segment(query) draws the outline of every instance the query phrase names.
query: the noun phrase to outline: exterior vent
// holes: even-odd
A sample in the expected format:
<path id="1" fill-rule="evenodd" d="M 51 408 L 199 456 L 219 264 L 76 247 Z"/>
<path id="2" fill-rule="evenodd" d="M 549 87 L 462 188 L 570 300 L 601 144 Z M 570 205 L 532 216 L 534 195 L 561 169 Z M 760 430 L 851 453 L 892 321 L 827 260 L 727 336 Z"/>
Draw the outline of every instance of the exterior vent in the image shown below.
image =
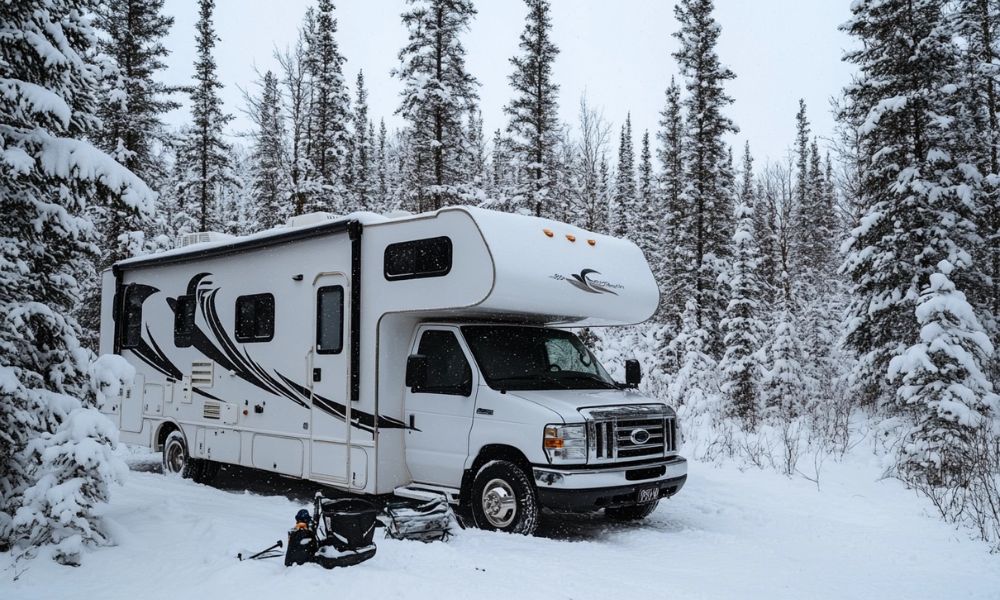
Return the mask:
<path id="1" fill-rule="evenodd" d="M 204 388 L 208 388 L 212 387 L 214 378 L 214 362 L 193 362 L 191 368 L 191 376 L 190 381 L 192 386 Z"/>
<path id="2" fill-rule="evenodd" d="M 339 218 L 337 215 L 327 212 L 318 211 L 290 217 L 287 222 L 287 227 L 300 227 L 318 224 L 321 223 Z"/>
<path id="3" fill-rule="evenodd" d="M 206 419 L 219 420 L 221 416 L 221 407 L 220 403 L 206 400 L 203 409 L 203 417 Z"/>
<path id="4" fill-rule="evenodd" d="M 195 232 L 180 236 L 178 243 L 178 247 L 184 247 L 196 244 L 225 241 L 234 239 L 234 236 L 219 232 Z"/>

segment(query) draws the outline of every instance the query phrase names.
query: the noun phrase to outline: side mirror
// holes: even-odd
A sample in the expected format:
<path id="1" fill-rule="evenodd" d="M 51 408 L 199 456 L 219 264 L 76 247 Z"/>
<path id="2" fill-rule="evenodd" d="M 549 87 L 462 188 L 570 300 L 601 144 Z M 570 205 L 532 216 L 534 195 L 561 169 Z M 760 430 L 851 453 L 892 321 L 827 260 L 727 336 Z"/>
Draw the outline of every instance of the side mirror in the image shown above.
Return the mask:
<path id="1" fill-rule="evenodd" d="M 639 361 L 635 359 L 629 359 L 625 361 L 625 382 L 627 387 L 633 388 L 637 388 L 642 379 L 641 367 Z"/>
<path id="2" fill-rule="evenodd" d="M 405 385 L 411 389 L 424 387 L 426 385 L 427 373 L 427 359 L 425 355 L 414 354 L 407 357 L 405 377 Z"/>

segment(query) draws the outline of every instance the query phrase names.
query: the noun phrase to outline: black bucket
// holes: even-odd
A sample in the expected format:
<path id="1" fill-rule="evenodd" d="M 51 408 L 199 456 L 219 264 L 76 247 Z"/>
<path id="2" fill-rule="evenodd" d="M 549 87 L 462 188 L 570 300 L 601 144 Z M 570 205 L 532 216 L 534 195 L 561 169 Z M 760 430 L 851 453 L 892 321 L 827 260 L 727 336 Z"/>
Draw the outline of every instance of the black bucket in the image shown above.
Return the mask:
<path id="1" fill-rule="evenodd" d="M 331 545 L 339 551 L 360 551 L 373 545 L 373 536 L 377 521 L 378 511 L 375 506 L 364 500 L 352 498 L 330 500 L 324 499 L 320 500 L 320 517 L 325 538 L 319 541 L 320 546 Z"/>

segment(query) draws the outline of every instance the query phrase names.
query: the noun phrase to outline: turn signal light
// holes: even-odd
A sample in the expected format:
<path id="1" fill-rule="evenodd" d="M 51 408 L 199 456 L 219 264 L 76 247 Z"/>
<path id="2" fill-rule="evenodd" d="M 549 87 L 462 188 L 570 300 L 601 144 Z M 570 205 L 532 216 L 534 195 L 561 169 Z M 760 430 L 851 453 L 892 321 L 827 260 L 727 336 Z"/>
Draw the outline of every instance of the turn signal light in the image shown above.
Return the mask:
<path id="1" fill-rule="evenodd" d="M 564 440 L 561 438 L 554 438 L 548 437 L 543 440 L 543 447 L 546 449 L 560 449 L 564 447 Z"/>
<path id="2" fill-rule="evenodd" d="M 552 230 L 546 228 L 542 230 L 546 236 L 551 238 L 552 236 L 553 238 L 554 234 Z"/>
<path id="3" fill-rule="evenodd" d="M 566 234 L 566 239 L 570 241 L 570 242 L 574 242 L 576 241 L 576 237 L 574 235 L 570 234 Z"/>

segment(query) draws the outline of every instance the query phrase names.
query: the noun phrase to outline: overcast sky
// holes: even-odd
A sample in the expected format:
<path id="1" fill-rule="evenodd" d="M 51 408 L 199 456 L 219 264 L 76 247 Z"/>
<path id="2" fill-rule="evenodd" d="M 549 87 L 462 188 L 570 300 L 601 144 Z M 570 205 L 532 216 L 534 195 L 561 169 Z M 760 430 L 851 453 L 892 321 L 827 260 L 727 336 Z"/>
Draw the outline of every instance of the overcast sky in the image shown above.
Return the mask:
<path id="1" fill-rule="evenodd" d="M 757 158 L 783 158 L 794 136 L 794 117 L 799 97 L 806 99 L 815 135 L 828 136 L 833 132 L 830 100 L 850 79 L 851 68 L 839 60 L 850 41 L 836 27 L 849 17 L 849 2 L 832 0 L 716 0 L 716 17 L 722 28 L 718 55 L 738 76 L 727 88 L 735 102 L 727 112 L 742 130 L 734 141 L 739 147 L 748 139 Z M 617 126 L 631 110 L 636 147 L 643 129 L 655 132 L 666 86 L 678 70 L 670 54 L 677 46 L 671 34 L 677 29 L 672 0 L 552 0 L 553 39 L 561 50 L 553 70 L 560 89 L 560 117 L 575 126 L 581 94 L 586 93 L 591 104 L 604 109 L 605 117 Z M 254 90 L 255 67 L 262 71 L 275 68 L 272 51 L 294 43 L 304 10 L 315 0 L 217 0 L 215 23 L 220 40 L 215 50 L 226 108 L 236 116 L 232 131 L 248 129 L 238 86 Z M 364 69 L 372 119 L 384 117 L 391 128 L 402 124 L 395 114 L 401 85 L 389 75 L 407 35 L 398 18 L 406 5 L 404 0 L 335 0 L 339 29 L 337 38 L 346 60 L 345 74 L 352 88 L 358 69 Z M 478 14 L 464 40 L 468 69 L 482 84 L 479 90 L 487 135 L 506 124 L 501 108 L 509 100 L 509 58 L 515 55 L 527 8 L 518 0 L 478 0 Z M 165 45 L 171 50 L 165 80 L 170 83 L 189 83 L 193 73 L 196 0 L 166 0 L 165 11 L 176 19 Z M 189 119 L 186 108 L 169 115 L 170 123 L 180 125 Z"/>

